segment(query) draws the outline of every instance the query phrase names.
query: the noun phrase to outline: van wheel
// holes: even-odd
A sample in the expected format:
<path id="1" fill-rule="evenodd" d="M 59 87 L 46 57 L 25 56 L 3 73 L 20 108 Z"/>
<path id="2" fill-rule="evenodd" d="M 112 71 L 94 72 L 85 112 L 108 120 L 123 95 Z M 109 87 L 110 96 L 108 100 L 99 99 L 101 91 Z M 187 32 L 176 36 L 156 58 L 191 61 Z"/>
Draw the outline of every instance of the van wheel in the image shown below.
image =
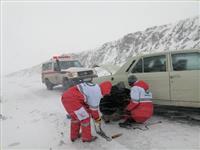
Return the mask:
<path id="1" fill-rule="evenodd" d="M 66 77 L 64 80 L 63 78 L 63 89 L 66 90 L 72 86 L 74 85 L 72 80 L 68 80 Z"/>
<path id="2" fill-rule="evenodd" d="M 45 84 L 48 90 L 53 90 L 53 84 L 48 80 L 50 79 L 45 79 Z"/>

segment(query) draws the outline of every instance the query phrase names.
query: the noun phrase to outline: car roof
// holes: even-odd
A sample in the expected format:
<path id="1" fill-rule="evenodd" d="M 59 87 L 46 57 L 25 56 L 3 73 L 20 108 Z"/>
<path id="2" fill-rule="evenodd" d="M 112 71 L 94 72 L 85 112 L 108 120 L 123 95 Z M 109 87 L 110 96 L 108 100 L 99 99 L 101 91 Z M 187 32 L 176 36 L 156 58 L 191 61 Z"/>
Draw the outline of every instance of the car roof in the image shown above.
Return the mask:
<path id="1" fill-rule="evenodd" d="M 184 50 L 172 50 L 159 52 L 155 52 L 146 54 L 144 53 L 136 55 L 137 56 L 130 57 L 128 57 L 133 59 L 134 58 L 142 57 L 158 55 L 164 55 L 170 53 L 177 53 L 192 52 L 198 52 L 196 51 L 200 52 L 200 49 L 186 49 Z"/>
<path id="2" fill-rule="evenodd" d="M 124 68 L 127 68 L 127 66 L 132 65 L 130 64 L 134 62 L 132 61 L 139 59 L 143 57 L 154 56 L 165 55 L 169 53 L 174 53 L 175 55 L 175 53 L 194 52 L 200 52 L 200 49 L 188 49 L 184 50 L 173 50 L 161 52 L 155 52 L 148 54 L 146 54 L 142 53 L 144 54 L 139 54 L 135 56 L 131 57 L 133 56 L 128 57 L 126 61 L 119 69 L 116 73 L 120 72 L 119 73 L 124 71 Z"/>
<path id="3" fill-rule="evenodd" d="M 69 60 L 65 59 L 59 59 L 59 61 L 78 61 L 78 59 L 67 59 Z M 55 59 L 51 59 L 47 61 L 42 63 L 43 64 L 50 63 L 51 62 L 55 62 Z"/>

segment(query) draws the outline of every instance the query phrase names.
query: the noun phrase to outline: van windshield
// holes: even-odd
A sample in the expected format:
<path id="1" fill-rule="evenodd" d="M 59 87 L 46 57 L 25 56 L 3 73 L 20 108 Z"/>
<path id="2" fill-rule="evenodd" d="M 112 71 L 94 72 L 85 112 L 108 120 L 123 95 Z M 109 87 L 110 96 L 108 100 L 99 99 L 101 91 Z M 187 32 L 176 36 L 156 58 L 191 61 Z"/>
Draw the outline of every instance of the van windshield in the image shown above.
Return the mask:
<path id="1" fill-rule="evenodd" d="M 82 66 L 79 61 L 60 61 L 59 64 L 61 69 L 67 69 L 71 67 L 82 67 Z"/>

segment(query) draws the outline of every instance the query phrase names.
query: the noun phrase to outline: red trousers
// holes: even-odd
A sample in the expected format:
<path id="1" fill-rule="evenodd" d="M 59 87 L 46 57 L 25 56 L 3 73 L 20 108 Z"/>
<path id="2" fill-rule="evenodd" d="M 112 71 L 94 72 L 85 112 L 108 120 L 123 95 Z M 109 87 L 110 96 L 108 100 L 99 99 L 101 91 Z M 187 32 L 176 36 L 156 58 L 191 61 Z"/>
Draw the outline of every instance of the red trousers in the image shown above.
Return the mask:
<path id="1" fill-rule="evenodd" d="M 65 109 L 71 117 L 71 131 L 70 136 L 71 140 L 73 140 L 77 139 L 80 135 L 80 127 L 82 131 L 82 140 L 85 141 L 90 141 L 92 138 L 91 134 L 90 117 L 90 113 L 88 109 L 87 110 L 85 103 L 84 105 L 84 100 L 80 94 L 79 98 L 77 95 L 80 93 L 77 93 L 75 97 L 74 94 L 73 96 L 72 91 L 66 91 L 62 97 L 61 101 Z M 85 118 L 83 119 L 79 119 L 80 117 L 78 118 L 76 111 L 80 109 L 80 108 L 84 109 L 86 114 L 87 114 Z"/>
<path id="2" fill-rule="evenodd" d="M 137 104 L 136 104 L 132 102 L 130 102 L 130 104 L 128 106 L 128 110 L 129 110 L 131 114 L 131 118 L 137 122 L 140 123 L 142 123 L 149 119 L 153 114 L 153 106 L 152 102 L 141 102 Z"/>
<path id="3" fill-rule="evenodd" d="M 73 140 L 77 139 L 80 135 L 80 128 L 82 132 L 82 141 L 90 141 L 92 137 L 91 134 L 90 118 L 90 117 L 86 119 L 79 121 L 77 117 L 72 115 L 71 116 L 71 127 L 70 136 L 71 140 Z"/>

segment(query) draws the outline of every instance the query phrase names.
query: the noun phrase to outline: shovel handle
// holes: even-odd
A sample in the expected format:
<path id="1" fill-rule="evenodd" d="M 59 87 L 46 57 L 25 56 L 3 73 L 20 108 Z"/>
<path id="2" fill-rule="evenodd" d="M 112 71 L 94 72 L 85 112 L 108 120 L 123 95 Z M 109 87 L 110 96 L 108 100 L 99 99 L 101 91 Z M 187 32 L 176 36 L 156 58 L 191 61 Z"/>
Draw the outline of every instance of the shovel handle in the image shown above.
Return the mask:
<path id="1" fill-rule="evenodd" d="M 122 136 L 122 133 L 117 133 L 119 134 L 112 135 L 111 138 L 114 139 L 120 136 Z"/>

